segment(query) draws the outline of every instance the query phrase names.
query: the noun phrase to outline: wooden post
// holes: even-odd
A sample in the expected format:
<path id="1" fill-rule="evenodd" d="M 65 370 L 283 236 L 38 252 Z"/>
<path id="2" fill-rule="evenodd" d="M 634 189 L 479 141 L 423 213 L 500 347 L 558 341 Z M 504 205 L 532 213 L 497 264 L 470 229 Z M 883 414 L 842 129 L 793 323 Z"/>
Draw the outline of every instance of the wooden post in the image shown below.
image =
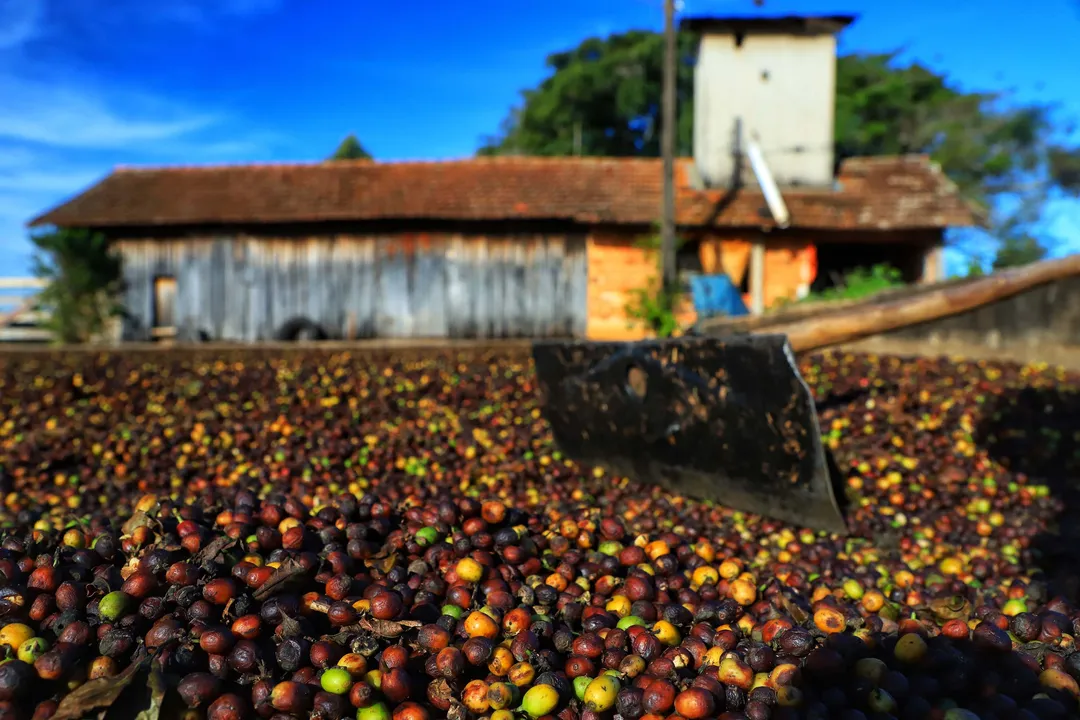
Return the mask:
<path id="1" fill-rule="evenodd" d="M 674 165 L 676 126 L 676 83 L 677 53 L 675 23 L 675 0 L 664 0 L 665 22 L 664 27 L 665 53 L 663 66 L 661 148 L 663 172 L 663 201 L 661 231 L 662 275 L 664 288 L 669 292 L 675 291 L 677 280 L 676 255 L 676 229 L 675 208 Z"/>
<path id="2" fill-rule="evenodd" d="M 751 298 L 751 314 L 756 315 L 764 314 L 765 304 L 765 246 L 763 238 L 759 237 L 752 242 L 749 272 L 749 287 Z"/>
<path id="3" fill-rule="evenodd" d="M 944 265 L 943 246 L 938 244 L 929 247 L 924 251 L 923 260 L 923 264 L 920 279 L 920 284 L 930 284 L 938 282 L 944 279 Z"/>

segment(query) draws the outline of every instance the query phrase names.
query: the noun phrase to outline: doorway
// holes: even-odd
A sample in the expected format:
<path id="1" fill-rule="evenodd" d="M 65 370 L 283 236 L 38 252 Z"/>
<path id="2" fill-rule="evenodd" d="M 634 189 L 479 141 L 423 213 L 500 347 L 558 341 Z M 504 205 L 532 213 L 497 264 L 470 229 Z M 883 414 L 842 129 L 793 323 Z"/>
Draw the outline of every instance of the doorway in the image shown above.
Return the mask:
<path id="1" fill-rule="evenodd" d="M 846 276 L 857 269 L 867 271 L 878 265 L 886 265 L 899 271 L 903 283 L 908 284 L 917 282 L 920 278 L 922 258 L 924 251 L 922 247 L 911 244 L 854 242 L 819 242 L 817 246 L 818 269 L 816 277 L 811 286 L 811 292 L 821 292 L 828 289 L 842 287 Z"/>
<path id="2" fill-rule="evenodd" d="M 174 276 L 161 275 L 154 278 L 153 289 L 153 321 L 151 331 L 153 340 L 174 339 L 177 333 L 175 312 L 177 288 L 176 280 Z"/>

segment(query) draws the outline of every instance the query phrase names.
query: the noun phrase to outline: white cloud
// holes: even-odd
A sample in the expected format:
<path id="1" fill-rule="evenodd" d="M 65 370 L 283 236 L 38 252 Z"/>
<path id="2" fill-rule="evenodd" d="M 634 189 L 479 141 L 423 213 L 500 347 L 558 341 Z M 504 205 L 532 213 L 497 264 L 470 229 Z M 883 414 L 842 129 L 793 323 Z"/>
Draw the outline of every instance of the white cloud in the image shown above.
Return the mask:
<path id="1" fill-rule="evenodd" d="M 34 193 L 18 193 L 0 190 L 0 277 L 29 275 L 31 268 L 30 261 L 33 255 L 33 246 L 29 240 L 25 222 L 48 206 L 49 202 Z"/>
<path id="2" fill-rule="evenodd" d="M 259 14 L 274 11 L 283 5 L 283 0 L 225 0 L 217 4 L 228 14 L 240 15 Z"/>
<path id="3" fill-rule="evenodd" d="M 164 3 L 147 3 L 135 0 L 138 4 L 134 8 L 152 8 L 149 18 L 158 21 L 176 22 L 190 25 L 205 26 L 224 16 L 244 17 L 265 14 L 281 8 L 284 0 L 170 0 Z"/>
<path id="4" fill-rule="evenodd" d="M 139 25 L 175 22 L 203 31 L 220 26 L 223 18 L 251 16 L 276 10 L 284 0 L 171 0 L 165 3 L 148 3 L 142 0 L 0 0 L 0 249 L 0 276 L 27 274 L 32 250 L 25 225 L 26 221 L 88 187 L 119 164 L 157 164 L 238 161 L 263 156 L 284 139 L 250 128 L 217 108 L 193 107 L 139 87 L 127 87 L 78 63 L 51 56 L 48 63 L 34 49 L 36 43 L 60 40 L 75 30 L 109 35 L 136 32 Z"/>
<path id="5" fill-rule="evenodd" d="M 76 170 L 52 172 L 32 170 L 30 171 L 8 174 L 0 173 L 0 192 L 16 191 L 20 193 L 67 193 L 74 189 L 88 186 L 101 177 L 103 173 L 99 170 Z"/>
<path id="6" fill-rule="evenodd" d="M 11 76 L 0 75 L 0 93 L 5 99 L 5 112 L 0 115 L 0 138 L 60 147 L 93 149 L 122 148 L 135 143 L 159 141 L 181 136 L 207 127 L 215 122 L 215 117 L 204 113 L 186 113 L 174 109 L 155 117 L 138 106 L 160 104 L 150 98 L 143 99 L 137 93 L 129 93 L 127 98 L 110 103 L 106 97 L 78 86 L 27 80 Z M 121 104 L 127 108 L 126 112 L 118 109 Z"/>
<path id="7" fill-rule="evenodd" d="M 225 17 L 247 17 L 271 13 L 281 8 L 286 0 L 168 0 L 164 2 L 149 2 L 142 0 L 0 0 L 0 52 L 16 50 L 30 42 L 47 36 L 62 37 L 65 21 L 75 21 L 75 26 L 105 32 L 122 27 L 128 29 L 140 23 L 177 23 L 206 28 Z"/>
<path id="8" fill-rule="evenodd" d="M 170 0 L 169 2 L 154 6 L 153 19 L 162 20 L 194 25 L 208 25 L 221 16 L 250 16 L 268 13 L 278 9 L 282 4 L 282 0 Z"/>
<path id="9" fill-rule="evenodd" d="M 37 155 L 29 149 L 11 146 L 13 147 L 4 147 L 4 152 L 0 154 L 0 174 L 5 171 L 26 169 L 25 168 L 37 159 Z"/>
<path id="10" fill-rule="evenodd" d="M 30 252 L 25 223 L 51 205 L 82 190 L 97 181 L 107 172 L 108 168 L 96 167 L 91 163 L 65 159 L 66 153 L 55 154 L 44 150 L 33 150 L 0 142 L 0 276 L 19 274 L 25 271 L 10 267 L 13 258 L 27 258 Z"/>
<path id="11" fill-rule="evenodd" d="M 45 5 L 44 0 L 0 0 L 0 50 L 19 47 L 38 35 L 44 18 Z"/>
<path id="12" fill-rule="evenodd" d="M 53 85 L 0 75 L 0 93 L 16 112 L 0 114 L 0 276 L 26 274 L 32 253 L 25 225 L 31 218 L 93 184 L 118 164 L 159 164 L 239 161 L 259 157 L 284 139 L 256 130 L 238 130 L 230 136 L 230 129 L 237 127 L 236 121 L 224 114 L 180 107 L 165 100 L 133 91 L 94 91 L 90 85 Z"/>
<path id="13" fill-rule="evenodd" d="M 30 196 L 64 194 L 91 184 L 103 175 L 102 169 L 86 163 L 78 163 L 63 159 L 62 155 L 33 150 L 23 147 L 0 143 L 0 215 L 12 212 L 13 207 L 20 211 L 26 198 Z"/>

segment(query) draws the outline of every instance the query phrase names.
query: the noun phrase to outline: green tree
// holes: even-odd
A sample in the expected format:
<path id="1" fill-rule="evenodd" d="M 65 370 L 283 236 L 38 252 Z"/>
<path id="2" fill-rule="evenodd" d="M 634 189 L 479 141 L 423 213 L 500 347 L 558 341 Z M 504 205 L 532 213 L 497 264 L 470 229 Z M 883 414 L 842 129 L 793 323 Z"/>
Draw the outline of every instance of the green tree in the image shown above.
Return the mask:
<path id="1" fill-rule="evenodd" d="M 524 91 L 521 104 L 513 109 L 496 135 L 485 138 L 479 151 L 481 155 L 514 154 L 557 156 L 577 154 L 595 156 L 660 156 L 660 144 L 662 68 L 664 49 L 662 34 L 644 31 L 632 31 L 603 39 L 591 37 L 572 50 L 549 55 L 545 65 L 552 73 L 537 88 Z M 687 111 L 693 97 L 693 71 L 695 44 L 692 36 L 684 35 L 679 38 L 679 66 L 677 74 L 677 101 L 680 109 L 676 151 L 685 156 L 692 151 L 692 113 Z"/>
<path id="2" fill-rule="evenodd" d="M 369 160 L 373 158 L 362 145 L 354 134 L 349 134 L 339 145 L 329 160 L 333 161 L 342 160 L 353 160 L 362 159 Z"/>
<path id="3" fill-rule="evenodd" d="M 110 248 L 107 239 L 103 235 L 80 229 L 62 229 L 32 236 L 36 250 L 34 261 L 34 274 L 48 283 L 38 296 L 42 305 L 52 312 L 46 325 L 61 343 L 85 343 L 104 330 L 108 319 L 123 311 L 118 301 L 122 287 L 122 260 Z"/>
<path id="4" fill-rule="evenodd" d="M 843 55 L 838 59 L 835 140 L 837 162 L 852 156 L 927 152 L 957 185 L 964 197 L 989 211 L 992 234 L 1002 243 L 1013 243 L 1020 237 L 1034 238 L 1045 246 L 1049 239 L 1042 237 L 1038 226 L 1048 199 L 1063 193 L 1080 194 L 1080 150 L 1055 142 L 1060 124 L 1052 107 L 1015 104 L 1007 93 L 964 92 L 943 76 L 917 63 L 900 64 L 896 53 Z M 479 154 L 658 156 L 663 45 L 660 33 L 632 31 L 603 38 L 590 38 L 571 50 L 550 55 L 545 62 L 550 74 L 537 88 L 523 91 L 521 103 L 510 112 L 496 135 L 483 139 Z M 678 152 L 686 156 L 692 152 L 694 38 L 683 33 L 679 40 L 678 99 Z"/>
<path id="5" fill-rule="evenodd" d="M 997 270 L 1024 265 L 1044 259 L 1047 254 L 1047 248 L 1040 242 L 1038 238 L 1027 235 L 1017 234 L 1019 235 L 1009 235 L 1002 239 L 992 262 L 993 269 Z"/>
<path id="6" fill-rule="evenodd" d="M 982 277 L 986 274 L 982 264 L 978 258 L 974 257 L 968 257 L 964 276 L 971 278 L 978 277 Z"/>
<path id="7" fill-rule="evenodd" d="M 1057 143 L 1061 123 L 1053 106 L 1015 103 L 1006 92 L 965 92 L 956 88 L 946 77 L 917 63 L 899 65 L 895 54 L 843 55 L 837 65 L 836 145 L 838 158 L 865 155 L 928 153 L 957 185 L 964 198 L 987 211 L 991 234 L 997 242 L 994 269 L 1032 261 L 1046 256 L 1047 246 L 1055 241 L 1040 228 L 1049 201 L 1064 194 L 1080 195 L 1080 150 Z M 958 233 L 959 246 L 970 234 Z"/>

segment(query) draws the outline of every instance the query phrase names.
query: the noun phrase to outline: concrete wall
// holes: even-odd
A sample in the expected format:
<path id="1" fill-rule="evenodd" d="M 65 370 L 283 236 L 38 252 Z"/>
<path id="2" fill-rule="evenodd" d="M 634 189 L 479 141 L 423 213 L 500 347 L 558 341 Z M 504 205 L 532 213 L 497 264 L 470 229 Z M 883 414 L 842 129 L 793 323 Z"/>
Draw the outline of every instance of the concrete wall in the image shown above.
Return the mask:
<path id="1" fill-rule="evenodd" d="M 1080 346 L 1080 276 L 1034 288 L 1029 291 L 971 311 L 876 336 L 877 340 L 917 341 L 932 347 L 940 347 L 944 353 L 948 347 L 960 345 L 985 347 L 989 350 L 1073 346 Z"/>
<path id="2" fill-rule="evenodd" d="M 965 354 L 990 357 L 1003 352 L 1026 358 L 1038 358 L 1044 348 L 1049 362 L 1051 352 L 1073 354 L 1080 350 L 1080 277 L 1074 277 L 1034 288 L 1024 293 L 962 313 L 880 334 L 851 345 L 852 348 L 897 352 L 906 347 L 930 354 Z M 832 312 L 846 312 L 861 304 L 857 301 L 812 305 L 802 305 L 756 318 L 720 319 L 702 324 L 702 329 L 716 334 L 745 332 L 766 333 L 773 327 Z M 935 285 L 919 286 L 886 293 L 878 297 L 883 300 L 895 300 L 944 287 L 957 287 L 971 280 L 949 280 Z"/>
<path id="3" fill-rule="evenodd" d="M 747 34 L 739 40 L 734 33 L 707 34 L 701 38 L 694 82 L 694 159 L 707 185 L 727 188 L 735 174 L 736 133 L 755 136 L 775 180 L 781 187 L 797 185 L 832 186 L 836 69 L 836 38 L 832 35 Z M 739 172 L 744 182 L 756 183 L 747 163 Z"/>

